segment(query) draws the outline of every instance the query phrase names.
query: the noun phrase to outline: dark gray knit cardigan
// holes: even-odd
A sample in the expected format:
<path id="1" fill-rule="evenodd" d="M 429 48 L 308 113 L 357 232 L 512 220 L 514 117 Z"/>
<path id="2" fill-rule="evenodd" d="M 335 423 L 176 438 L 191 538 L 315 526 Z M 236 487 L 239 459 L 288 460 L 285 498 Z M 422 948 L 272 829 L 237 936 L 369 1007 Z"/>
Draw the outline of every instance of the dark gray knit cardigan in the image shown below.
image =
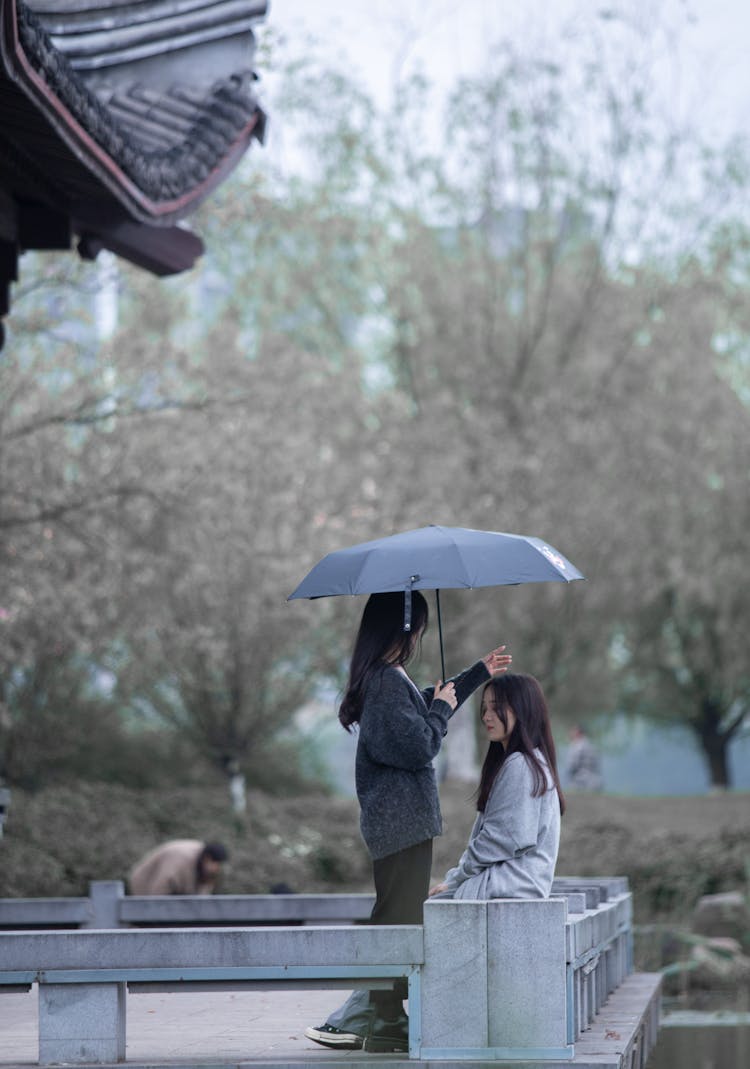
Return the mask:
<path id="1" fill-rule="evenodd" d="M 432 763 L 439 750 L 453 711 L 444 700 L 432 701 L 433 687 L 421 692 L 394 666 L 385 666 L 371 676 L 364 695 L 356 758 L 356 788 L 361 811 L 360 824 L 363 838 L 372 858 L 377 860 L 442 833 L 442 823 L 435 772 Z M 491 677 L 483 661 L 479 662 L 453 678 L 459 707 L 482 684 Z"/>

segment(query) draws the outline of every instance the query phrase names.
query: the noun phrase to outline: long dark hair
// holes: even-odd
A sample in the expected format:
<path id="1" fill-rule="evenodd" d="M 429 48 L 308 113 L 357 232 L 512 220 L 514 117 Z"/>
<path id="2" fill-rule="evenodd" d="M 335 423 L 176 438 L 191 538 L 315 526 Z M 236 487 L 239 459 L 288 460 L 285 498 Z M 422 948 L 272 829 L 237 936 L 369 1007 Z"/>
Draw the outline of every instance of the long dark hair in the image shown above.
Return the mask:
<path id="1" fill-rule="evenodd" d="M 365 607 L 353 648 L 347 687 L 338 712 L 340 722 L 348 730 L 360 720 L 365 689 L 372 674 L 386 664 L 403 665 L 407 663 L 416 648 L 415 637 L 420 637 L 428 622 L 428 607 L 424 596 L 418 591 L 411 591 L 411 632 L 403 631 L 404 615 L 404 592 L 399 592 L 371 594 Z"/>
<path id="2" fill-rule="evenodd" d="M 489 681 L 483 691 L 483 695 L 491 689 L 495 697 L 497 715 L 507 728 L 507 709 L 515 714 L 516 722 L 507 742 L 507 749 L 499 742 L 490 742 L 481 773 L 477 796 L 477 810 L 484 812 L 492 786 L 505 760 L 511 753 L 520 752 L 524 755 L 533 773 L 532 797 L 540 796 L 548 789 L 545 769 L 534 751 L 539 750 L 543 756 L 557 792 L 561 815 L 565 810 L 565 801 L 558 775 L 555 747 L 546 700 L 540 684 L 533 676 L 508 673 Z"/>

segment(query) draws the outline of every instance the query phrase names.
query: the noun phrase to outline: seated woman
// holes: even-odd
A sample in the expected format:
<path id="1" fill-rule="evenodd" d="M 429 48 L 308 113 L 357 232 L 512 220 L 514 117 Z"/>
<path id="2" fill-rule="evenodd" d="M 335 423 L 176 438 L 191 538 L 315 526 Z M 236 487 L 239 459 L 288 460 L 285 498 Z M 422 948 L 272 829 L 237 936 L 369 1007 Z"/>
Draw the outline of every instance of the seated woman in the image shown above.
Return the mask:
<path id="1" fill-rule="evenodd" d="M 487 683 L 482 694 L 481 717 L 490 741 L 477 792 L 477 815 L 467 847 L 456 866 L 430 892 L 430 896 L 480 900 L 499 898 L 544 898 L 550 895 L 559 845 L 561 815 L 566 807 L 557 772 L 555 749 L 545 697 L 538 681 L 532 676 L 508 673 Z"/>

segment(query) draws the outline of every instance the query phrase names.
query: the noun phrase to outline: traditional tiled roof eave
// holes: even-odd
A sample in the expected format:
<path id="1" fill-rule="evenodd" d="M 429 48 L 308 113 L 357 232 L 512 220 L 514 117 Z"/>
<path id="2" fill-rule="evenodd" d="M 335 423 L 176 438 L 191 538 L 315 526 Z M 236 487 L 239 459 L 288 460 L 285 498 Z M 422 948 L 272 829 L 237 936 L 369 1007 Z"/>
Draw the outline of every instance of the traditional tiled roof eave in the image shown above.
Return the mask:
<path id="1" fill-rule="evenodd" d="M 214 84 L 203 102 L 193 101 L 195 120 L 189 133 L 180 145 L 158 150 L 144 148 L 99 99 L 52 44 L 50 38 L 33 13 L 19 0 L 0 0 L 3 10 L 2 45 L 5 70 L 38 109 L 58 139 L 124 207 L 128 216 L 151 224 L 170 223 L 183 216 L 217 186 L 245 152 L 251 140 L 263 136 L 265 117 L 253 95 L 235 74 Z M 86 205 L 70 205 L 79 217 L 86 217 Z M 50 145 L 50 156 L 59 154 L 59 145 Z"/>
<path id="2" fill-rule="evenodd" d="M 157 275 L 172 274 L 190 268 L 203 249 L 202 240 L 179 223 L 219 184 L 242 157 L 253 138 L 263 140 L 265 116 L 255 96 L 252 65 L 255 43 L 252 25 L 265 16 L 269 0 L 0 0 L 0 318 L 8 312 L 10 285 L 16 279 L 18 257 L 25 249 L 70 249 L 75 239 L 81 256 L 91 258 L 104 247 Z"/>

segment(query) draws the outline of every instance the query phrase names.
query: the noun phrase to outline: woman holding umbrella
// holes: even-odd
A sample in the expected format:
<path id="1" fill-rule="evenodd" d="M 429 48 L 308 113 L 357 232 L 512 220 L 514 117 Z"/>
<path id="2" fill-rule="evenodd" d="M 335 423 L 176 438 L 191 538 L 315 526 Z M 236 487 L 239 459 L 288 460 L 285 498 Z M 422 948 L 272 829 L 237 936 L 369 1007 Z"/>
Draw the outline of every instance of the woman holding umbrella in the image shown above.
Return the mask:
<path id="1" fill-rule="evenodd" d="M 451 680 L 421 692 L 406 673 L 406 666 L 417 648 L 428 622 L 428 606 L 422 594 L 414 590 L 411 594 L 411 631 L 404 631 L 404 593 L 373 593 L 366 604 L 353 650 L 347 687 L 339 711 L 339 720 L 348 731 L 358 724 L 359 734 L 356 759 L 356 783 L 362 835 L 372 859 L 376 898 L 370 921 L 374 924 L 421 924 L 423 903 L 428 894 L 432 857 L 432 838 L 443 830 L 433 760 L 438 754 L 451 715 L 479 686 L 508 669 L 512 659 L 501 645 Z M 406 984 L 398 991 L 356 991 L 321 1027 L 305 1029 L 305 1036 L 327 1047 L 379 1051 L 408 1050 L 408 1022 L 402 1006 Z"/>

